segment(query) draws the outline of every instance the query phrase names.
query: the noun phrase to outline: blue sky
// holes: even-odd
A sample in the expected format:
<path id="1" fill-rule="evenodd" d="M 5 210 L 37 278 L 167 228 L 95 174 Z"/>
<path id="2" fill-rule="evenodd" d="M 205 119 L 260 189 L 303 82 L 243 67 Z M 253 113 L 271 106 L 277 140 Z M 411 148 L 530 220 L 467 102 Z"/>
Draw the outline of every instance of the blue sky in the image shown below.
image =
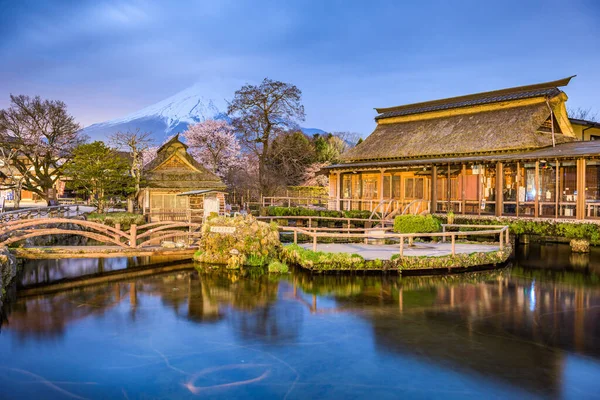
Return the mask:
<path id="1" fill-rule="evenodd" d="M 374 126 L 374 107 L 390 106 L 557 79 L 571 75 L 578 75 L 566 89 L 571 107 L 591 108 L 600 115 L 600 0 L 543 1 L 351 1 L 166 1 L 126 0 L 120 1 L 0 0 L 0 107 L 7 107 L 9 93 L 34 95 L 66 101 L 70 111 L 83 126 L 125 115 L 163 99 L 195 83 L 201 83 L 207 98 L 228 99 L 244 83 L 258 83 L 264 76 L 296 84 L 302 90 L 307 117 L 304 126 L 369 134 Z"/>

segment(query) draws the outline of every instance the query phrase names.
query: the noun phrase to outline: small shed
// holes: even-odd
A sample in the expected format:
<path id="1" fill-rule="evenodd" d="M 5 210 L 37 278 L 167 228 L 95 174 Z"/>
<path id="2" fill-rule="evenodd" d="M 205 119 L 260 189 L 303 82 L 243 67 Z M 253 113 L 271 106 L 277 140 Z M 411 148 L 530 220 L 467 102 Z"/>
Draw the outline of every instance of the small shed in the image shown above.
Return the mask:
<path id="1" fill-rule="evenodd" d="M 225 196 L 226 192 L 213 189 L 204 189 L 202 190 L 198 190 L 181 193 L 176 196 L 186 196 L 188 199 L 190 218 L 193 222 L 197 222 L 208 216 L 212 213 L 225 214 Z"/>
<path id="2" fill-rule="evenodd" d="M 172 220 L 190 220 L 192 201 L 194 209 L 200 209 L 196 203 L 199 199 L 203 202 L 207 194 L 213 195 L 221 200 L 219 207 L 224 207 L 224 197 L 226 186 L 219 177 L 197 162 L 187 151 L 188 146 L 181 142 L 178 134 L 158 149 L 156 158 L 149 162 L 145 168 L 145 185 L 140 194 L 139 204 L 143 204 L 144 212 L 151 221 Z M 207 191 L 196 195 L 179 195 L 185 193 L 195 192 Z M 201 210 L 206 209 L 203 204 Z"/>

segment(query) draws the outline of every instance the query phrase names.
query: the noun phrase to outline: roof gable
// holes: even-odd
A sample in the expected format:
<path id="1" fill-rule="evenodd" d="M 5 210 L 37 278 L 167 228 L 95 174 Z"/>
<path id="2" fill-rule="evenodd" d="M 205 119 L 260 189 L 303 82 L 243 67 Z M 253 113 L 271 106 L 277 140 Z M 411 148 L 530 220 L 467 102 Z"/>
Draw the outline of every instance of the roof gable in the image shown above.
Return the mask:
<path id="1" fill-rule="evenodd" d="M 208 188 L 224 188 L 225 186 L 219 177 L 196 161 L 187 151 L 188 147 L 179 140 L 179 135 L 176 135 L 166 143 L 160 147 L 155 158 L 147 164 L 145 168 L 146 174 L 146 179 L 150 187 L 179 188 L 191 189 Z"/>

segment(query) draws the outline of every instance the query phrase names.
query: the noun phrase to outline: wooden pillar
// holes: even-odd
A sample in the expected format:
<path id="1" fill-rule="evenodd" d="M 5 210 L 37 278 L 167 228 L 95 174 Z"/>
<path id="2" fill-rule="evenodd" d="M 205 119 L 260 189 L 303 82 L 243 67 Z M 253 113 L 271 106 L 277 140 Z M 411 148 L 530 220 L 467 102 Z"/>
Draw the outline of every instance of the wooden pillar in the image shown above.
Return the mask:
<path id="1" fill-rule="evenodd" d="M 462 207 L 461 205 L 462 210 L 462 214 L 466 214 L 466 195 L 465 197 L 466 189 L 466 164 L 462 164 L 462 175 L 461 179 L 462 179 L 461 195 Z"/>
<path id="2" fill-rule="evenodd" d="M 555 162 L 555 218 L 557 219 L 559 216 L 559 203 L 560 189 L 559 182 L 560 178 L 559 171 L 559 164 L 560 166 L 558 159 L 556 159 Z"/>
<path id="3" fill-rule="evenodd" d="M 584 219 L 586 214 L 585 205 L 585 185 L 586 179 L 585 175 L 586 163 L 585 159 L 582 158 L 577 160 L 577 191 L 576 214 L 576 219 Z"/>
<path id="4" fill-rule="evenodd" d="M 496 200 L 495 209 L 496 207 L 495 214 L 497 217 L 502 216 L 503 212 L 503 194 L 504 182 L 503 165 L 501 162 L 497 162 L 496 167 L 496 181 L 495 194 Z"/>
<path id="5" fill-rule="evenodd" d="M 343 196 L 343 188 L 341 172 L 339 170 L 337 173 L 337 177 L 336 204 L 336 210 L 338 211 L 342 209 L 341 201 L 340 201 Z"/>
<path id="6" fill-rule="evenodd" d="M 130 231 L 130 247 L 132 248 L 136 248 L 137 246 L 137 225 L 135 224 L 131 224 Z"/>
<path id="7" fill-rule="evenodd" d="M 380 190 L 379 197 L 380 201 L 383 201 L 384 199 L 384 169 L 382 169 L 380 170 L 379 189 Z"/>
<path id="8" fill-rule="evenodd" d="M 451 195 L 451 168 L 450 163 L 448 163 L 447 172 L 447 212 L 451 210 L 452 210 Z"/>
<path id="9" fill-rule="evenodd" d="M 430 212 L 433 213 L 437 212 L 437 167 L 436 165 L 432 165 L 431 178 L 431 186 L 430 191 L 431 195 L 430 202 L 431 206 L 430 207 Z"/>
<path id="10" fill-rule="evenodd" d="M 516 167 L 516 173 L 515 178 L 516 176 L 516 191 L 517 189 L 515 204 L 516 202 L 515 209 L 515 214 L 517 218 L 519 215 L 519 197 L 521 182 L 521 177 L 520 173 L 521 171 L 520 166 L 520 162 L 517 162 Z"/>
<path id="11" fill-rule="evenodd" d="M 539 217 L 539 200 L 540 196 L 539 173 L 539 160 L 536 160 L 535 169 L 535 175 L 534 180 L 535 190 L 534 205 L 535 209 L 534 212 L 534 216 L 535 218 Z"/>

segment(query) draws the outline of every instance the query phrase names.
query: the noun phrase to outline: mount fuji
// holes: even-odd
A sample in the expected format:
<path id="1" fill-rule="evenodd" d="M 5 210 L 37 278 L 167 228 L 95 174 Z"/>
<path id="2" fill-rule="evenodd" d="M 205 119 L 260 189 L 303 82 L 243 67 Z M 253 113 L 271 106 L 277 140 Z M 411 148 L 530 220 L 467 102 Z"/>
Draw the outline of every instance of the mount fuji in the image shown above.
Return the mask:
<path id="1" fill-rule="evenodd" d="M 196 84 L 166 99 L 124 117 L 90 125 L 82 131 L 93 140 L 107 140 L 109 136 L 116 132 L 134 131 L 138 129 L 143 132 L 151 132 L 153 140 L 157 144 L 164 142 L 168 136 L 185 131 L 189 125 L 204 121 L 208 119 L 215 119 L 228 120 L 226 113 L 226 104 L 224 100 L 219 102 L 202 96 L 203 89 L 200 85 Z M 322 129 L 314 128 L 300 128 L 304 133 L 309 135 L 326 133 Z"/>

